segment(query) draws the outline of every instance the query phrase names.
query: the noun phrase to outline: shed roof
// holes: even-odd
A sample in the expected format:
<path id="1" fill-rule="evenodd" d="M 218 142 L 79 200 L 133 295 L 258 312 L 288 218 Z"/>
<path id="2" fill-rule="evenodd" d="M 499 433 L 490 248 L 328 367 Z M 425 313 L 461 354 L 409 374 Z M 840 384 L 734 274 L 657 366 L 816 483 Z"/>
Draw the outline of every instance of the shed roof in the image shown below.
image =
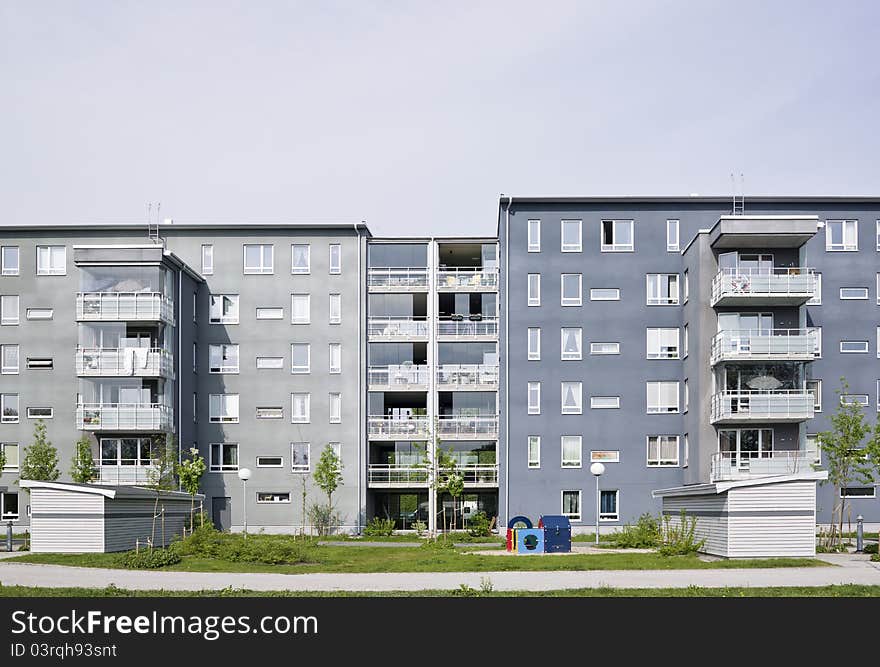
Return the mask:
<path id="1" fill-rule="evenodd" d="M 652 497 L 657 498 L 669 496 L 712 495 L 724 493 L 732 489 L 758 486 L 797 481 L 818 481 L 827 479 L 828 471 L 811 471 L 786 475 L 765 476 L 742 480 L 728 481 L 688 485 L 656 490 L 652 491 Z"/>
<path id="2" fill-rule="evenodd" d="M 109 499 L 132 498 L 156 498 L 157 491 L 146 488 L 134 486 L 119 486 L 75 483 L 71 482 L 54 482 L 34 480 L 20 480 L 19 484 L 22 488 L 31 489 L 45 488 L 94 495 L 101 495 Z M 159 497 L 173 499 L 191 499 L 190 495 L 184 492 L 176 491 L 158 491 Z M 204 499 L 204 494 L 196 494 L 195 498 L 199 500 Z"/>

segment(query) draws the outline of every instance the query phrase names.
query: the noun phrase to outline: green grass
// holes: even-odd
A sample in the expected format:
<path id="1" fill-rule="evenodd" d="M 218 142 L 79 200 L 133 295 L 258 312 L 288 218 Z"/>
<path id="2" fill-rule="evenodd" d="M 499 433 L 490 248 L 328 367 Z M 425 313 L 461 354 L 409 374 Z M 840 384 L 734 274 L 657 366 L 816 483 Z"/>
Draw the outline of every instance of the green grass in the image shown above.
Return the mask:
<path id="1" fill-rule="evenodd" d="M 225 572 L 264 572 L 294 574 L 302 573 L 441 572 L 631 570 L 646 570 L 804 567 L 827 566 L 824 562 L 815 559 L 793 558 L 703 561 L 695 556 L 664 557 L 654 553 L 575 554 L 562 556 L 500 556 L 478 555 L 451 549 L 357 547 L 322 545 L 314 548 L 314 562 L 294 565 L 269 565 L 233 562 L 197 556 L 185 556 L 180 563 L 163 569 L 172 571 Z M 23 562 L 88 567 L 120 568 L 119 554 L 27 554 L 0 562 L 0 579 L 4 562 Z"/>
<path id="2" fill-rule="evenodd" d="M 414 534 L 401 534 L 399 535 L 370 537 L 366 536 L 336 535 L 319 538 L 319 542 L 373 542 L 406 543 L 415 545 L 419 545 L 425 541 L 425 539 Z M 503 545 L 506 539 L 497 536 L 479 537 L 473 537 L 466 533 L 456 533 L 449 534 L 449 539 L 456 543 L 498 544 Z"/>
<path id="3" fill-rule="evenodd" d="M 880 597 L 880 586 L 850 585 L 811 587 L 729 588 L 710 588 L 690 587 L 686 588 L 632 589 L 593 588 L 544 591 L 492 592 L 466 591 L 471 595 L 482 597 L 686 597 L 832 597 L 840 598 L 859 597 Z M 257 591 L 233 589 L 192 591 L 154 590 L 144 591 L 123 589 L 112 586 L 105 588 L 71 588 L 65 589 L 12 586 L 0 586 L 0 597 L 223 597 L 263 597 L 306 598 L 343 597 L 460 597 L 463 592 L 459 590 L 394 591 L 388 592 L 341 592 Z"/>

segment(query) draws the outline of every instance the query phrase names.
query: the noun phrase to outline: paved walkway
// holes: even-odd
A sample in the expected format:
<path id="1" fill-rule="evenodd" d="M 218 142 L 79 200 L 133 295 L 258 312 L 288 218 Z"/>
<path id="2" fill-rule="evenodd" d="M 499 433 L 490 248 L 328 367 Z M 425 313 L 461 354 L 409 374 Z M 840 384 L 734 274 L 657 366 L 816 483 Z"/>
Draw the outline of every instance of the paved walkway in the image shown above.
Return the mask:
<path id="1" fill-rule="evenodd" d="M 214 590 L 230 587 L 237 589 L 307 591 L 414 591 L 430 589 L 457 589 L 462 583 L 478 589 L 483 579 L 489 579 L 496 591 L 528 591 L 605 587 L 623 588 L 746 587 L 793 586 L 820 586 L 836 584 L 865 584 L 880 585 L 880 563 L 872 563 L 863 556 L 837 555 L 822 557 L 839 567 L 804 568 L 673 570 L 498 572 L 468 573 L 316 573 L 292 575 L 265 573 L 217 573 L 129 571 L 6 562 L 0 561 L 0 582 L 5 585 L 57 587 L 103 587 L 112 584 L 124 589 L 151 590 Z"/>

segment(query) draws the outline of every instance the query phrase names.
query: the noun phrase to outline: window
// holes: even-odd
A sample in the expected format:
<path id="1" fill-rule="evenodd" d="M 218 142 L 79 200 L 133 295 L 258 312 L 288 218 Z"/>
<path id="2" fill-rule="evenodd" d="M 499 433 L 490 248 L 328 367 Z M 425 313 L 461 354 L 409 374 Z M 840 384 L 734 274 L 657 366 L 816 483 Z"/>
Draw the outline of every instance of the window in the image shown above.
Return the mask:
<path id="1" fill-rule="evenodd" d="M 561 328 L 561 360 L 582 360 L 582 328 Z"/>
<path id="2" fill-rule="evenodd" d="M 329 244 L 329 273 L 332 275 L 336 275 L 341 274 L 341 244 Z"/>
<path id="3" fill-rule="evenodd" d="M 272 274 L 274 271 L 274 246 L 271 244 L 244 244 L 244 274 Z"/>
<path id="4" fill-rule="evenodd" d="M 615 463 L 620 462 L 620 454 L 619 450 L 591 450 L 590 462 Z"/>
<path id="5" fill-rule="evenodd" d="M 0 373 L 5 374 L 19 374 L 19 345 L 8 344 L 0 345 L 0 369 Z"/>
<path id="6" fill-rule="evenodd" d="M 679 305 L 678 279 L 678 274 L 647 274 L 647 305 Z"/>
<path id="7" fill-rule="evenodd" d="M 213 275 L 214 269 L 214 246 L 211 244 L 201 244 L 201 271 L 203 275 Z"/>
<path id="8" fill-rule="evenodd" d="M 210 446 L 210 472 L 226 472 L 237 471 L 239 466 L 238 451 L 238 443 L 212 443 Z"/>
<path id="9" fill-rule="evenodd" d="M 291 393 L 291 423 L 309 423 L 310 419 L 310 393 Z"/>
<path id="10" fill-rule="evenodd" d="M 19 518 L 19 493 L 3 492 L 0 495 L 0 520 L 5 521 L 17 521 Z"/>
<path id="11" fill-rule="evenodd" d="M 528 252 L 540 252 L 541 246 L 541 220 L 528 220 Z"/>
<path id="12" fill-rule="evenodd" d="M 209 345 L 209 372 L 216 374 L 239 373 L 239 344 Z"/>
<path id="13" fill-rule="evenodd" d="M 561 382 L 561 397 L 562 405 L 561 414 L 582 414 L 582 382 Z"/>
<path id="14" fill-rule="evenodd" d="M 197 423 L 198 419 L 198 396 L 197 392 L 192 392 L 192 413 L 193 423 Z"/>
<path id="15" fill-rule="evenodd" d="M 192 369 L 195 374 L 198 370 L 198 350 L 197 343 L 193 341 L 192 346 Z"/>
<path id="16" fill-rule="evenodd" d="M 876 399 L 877 411 L 880 412 L 880 380 L 877 380 L 877 392 Z"/>
<path id="17" fill-rule="evenodd" d="M 877 355 L 879 359 L 880 357 L 880 327 L 877 327 L 876 336 L 876 343 Z"/>
<path id="18" fill-rule="evenodd" d="M 601 251 L 606 252 L 612 252 L 633 251 L 634 247 L 633 236 L 633 220 L 603 220 L 601 223 L 602 234 L 601 239 Z"/>
<path id="19" fill-rule="evenodd" d="M 688 270 L 685 270 L 683 276 L 683 302 L 687 303 L 689 296 L 689 274 Z"/>
<path id="20" fill-rule="evenodd" d="M 256 495 L 256 500 L 257 504 L 283 504 L 290 503 L 290 492 L 266 492 L 258 491 Z"/>
<path id="21" fill-rule="evenodd" d="M 566 468 L 580 468 L 582 465 L 582 436 L 564 435 L 561 438 L 561 467 Z"/>
<path id="22" fill-rule="evenodd" d="M 0 272 L 4 276 L 17 276 L 20 272 L 20 258 L 18 246 L 2 246 L 0 249 Z"/>
<path id="23" fill-rule="evenodd" d="M 210 297 L 209 320 L 210 324 L 239 324 L 239 295 L 235 294 L 212 294 Z"/>
<path id="24" fill-rule="evenodd" d="M 540 414 L 540 406 L 541 382 L 528 382 L 527 400 L 528 408 L 528 414 Z"/>
<path id="25" fill-rule="evenodd" d="M 541 440 L 540 436 L 528 436 L 528 462 L 527 464 L 529 469 L 535 469 L 540 468 L 540 452 Z"/>
<path id="26" fill-rule="evenodd" d="M 339 442 L 329 442 L 328 445 L 329 445 L 339 461 L 341 462 L 342 458 L 341 443 Z"/>
<path id="27" fill-rule="evenodd" d="M 291 471 L 295 473 L 308 473 L 310 470 L 310 443 L 306 442 L 291 442 Z"/>
<path id="28" fill-rule="evenodd" d="M 266 467 L 279 468 L 283 466 L 283 457 L 279 456 L 264 456 L 256 458 L 256 463 L 257 467 Z"/>
<path id="29" fill-rule="evenodd" d="M 561 276 L 561 306 L 582 306 L 582 274 L 567 274 L 563 273 Z"/>
<path id="30" fill-rule="evenodd" d="M 329 295 L 329 324 L 340 324 L 342 320 L 342 311 L 341 294 L 335 293 Z"/>
<path id="31" fill-rule="evenodd" d="M 32 419 L 50 419 L 54 417 L 54 411 L 52 407 L 27 407 L 27 418 Z"/>
<path id="32" fill-rule="evenodd" d="M 291 249 L 292 255 L 291 274 L 310 274 L 310 244 L 292 244 Z"/>
<path id="33" fill-rule="evenodd" d="M 617 288 L 594 288 L 590 290 L 590 297 L 591 301 L 616 301 L 620 300 L 620 290 Z"/>
<path id="34" fill-rule="evenodd" d="M 688 467 L 689 463 L 689 434 L 685 434 L 683 437 L 683 444 L 682 467 Z"/>
<path id="35" fill-rule="evenodd" d="M 689 412 L 689 383 L 687 377 L 684 381 L 684 412 Z"/>
<path id="36" fill-rule="evenodd" d="M 4 295 L 0 297 L 0 324 L 5 325 L 19 325 L 19 295 Z"/>
<path id="37" fill-rule="evenodd" d="M 840 394 L 840 401 L 841 405 L 850 405 L 869 406 L 869 399 L 868 395 L 854 394 Z"/>
<path id="38" fill-rule="evenodd" d="M 342 347 L 341 343 L 329 343 L 329 372 L 332 374 L 336 374 L 341 373 L 342 359 Z"/>
<path id="39" fill-rule="evenodd" d="M 192 298 L 192 313 L 193 323 L 197 323 L 198 302 L 197 297 L 197 293 L 193 291 Z"/>
<path id="40" fill-rule="evenodd" d="M 680 333 L 678 328 L 648 328 L 646 336 L 647 348 L 647 359 L 679 359 L 679 341 Z"/>
<path id="41" fill-rule="evenodd" d="M 26 308 L 26 318 L 29 320 L 49 320 L 53 319 L 54 311 L 52 308 Z"/>
<path id="42" fill-rule="evenodd" d="M 582 220 L 561 220 L 561 252 L 582 252 Z"/>
<path id="43" fill-rule="evenodd" d="M 561 493 L 561 514 L 567 517 L 571 521 L 581 521 L 581 490 L 563 490 Z"/>
<path id="44" fill-rule="evenodd" d="M 822 305 L 822 272 L 815 272 L 815 293 L 813 297 L 805 303 L 807 305 Z"/>
<path id="45" fill-rule="evenodd" d="M 679 382 L 650 381 L 646 383 L 647 387 L 647 411 L 650 414 L 665 413 L 675 413 L 679 412 Z"/>
<path id="46" fill-rule="evenodd" d="M 880 220 L 876 220 L 876 247 L 877 251 L 880 251 Z"/>
<path id="47" fill-rule="evenodd" d="M 283 308 L 279 307 L 258 307 L 256 310 L 256 319 L 261 320 L 279 320 L 283 319 Z"/>
<path id="48" fill-rule="evenodd" d="M 872 486 L 864 486 L 862 487 L 844 487 L 840 489 L 840 497 L 870 499 L 876 498 L 876 489 Z"/>
<path id="49" fill-rule="evenodd" d="M 876 280 L 876 300 L 878 305 L 880 305 L 880 273 L 877 273 Z"/>
<path id="50" fill-rule="evenodd" d="M 137 438 L 126 437 L 128 438 L 101 438 L 99 443 L 100 451 L 100 464 L 104 466 L 149 466 L 154 462 L 155 456 L 152 439 L 147 437 Z"/>
<path id="51" fill-rule="evenodd" d="M 816 358 L 822 358 L 822 327 L 813 327 L 814 339 L 814 352 Z"/>
<path id="52" fill-rule="evenodd" d="M 310 324 L 310 294 L 291 294 L 291 324 Z"/>
<path id="53" fill-rule="evenodd" d="M 821 412 L 822 398 L 822 380 L 820 379 L 806 380 L 806 390 L 814 395 L 814 412 Z"/>
<path id="54" fill-rule="evenodd" d="M 805 439 L 805 450 L 812 463 L 816 465 L 821 465 L 821 443 L 818 434 L 806 434 Z"/>
<path id="55" fill-rule="evenodd" d="M 528 306 L 540 306 L 541 302 L 540 291 L 540 282 L 541 276 L 540 274 L 530 273 L 528 276 L 528 285 L 527 300 Z"/>
<path id="56" fill-rule="evenodd" d="M 529 327 L 527 335 L 527 356 L 528 360 L 540 360 L 541 356 L 541 328 L 533 328 Z"/>
<path id="57" fill-rule="evenodd" d="M 591 406 L 590 404 L 591 409 L 620 409 L 620 396 L 592 396 L 590 400 Z"/>
<path id="58" fill-rule="evenodd" d="M 689 325 L 685 323 L 683 334 L 683 350 L 682 354 L 683 358 L 687 357 L 689 353 Z"/>
<path id="59" fill-rule="evenodd" d="M 666 224 L 667 252 L 679 252 L 680 248 L 679 241 L 679 220 L 675 219 L 668 219 Z"/>
<path id="60" fill-rule="evenodd" d="M 53 358 L 49 357 L 27 357 L 27 368 L 33 370 L 52 370 L 54 365 Z"/>
<path id="61" fill-rule="evenodd" d="M 0 446 L 5 456 L 5 464 L 3 467 L 3 471 L 17 471 L 19 468 L 19 443 L 2 443 Z"/>
<path id="62" fill-rule="evenodd" d="M 256 407 L 256 419 L 279 419 L 283 418 L 283 407 Z"/>
<path id="63" fill-rule="evenodd" d="M 282 369 L 284 366 L 284 362 L 283 357 L 276 357 L 260 356 L 256 358 L 256 369 Z"/>
<path id="64" fill-rule="evenodd" d="M 869 345 L 868 341 L 845 341 L 841 340 L 839 345 L 840 353 L 867 353 L 869 350 Z"/>
<path id="65" fill-rule="evenodd" d="M 50 246 L 40 246 L 38 245 L 36 249 L 37 253 L 37 275 L 66 275 L 66 247 L 54 245 Z"/>
<path id="66" fill-rule="evenodd" d="M 596 343 L 591 343 L 590 350 L 591 355 L 615 355 L 620 354 L 620 343 L 616 342 L 594 342 Z"/>
<path id="67" fill-rule="evenodd" d="M 239 423 L 239 394 L 211 394 L 209 397 L 209 421 L 213 423 Z"/>
<path id="68" fill-rule="evenodd" d="M 841 287 L 839 291 L 839 298 L 842 300 L 868 300 L 868 288 Z"/>
<path id="69" fill-rule="evenodd" d="M 0 423 L 19 423 L 19 395 L 10 393 L 8 394 L 0 394 Z"/>
<path id="70" fill-rule="evenodd" d="M 615 521 L 619 520 L 618 506 L 619 490 L 601 490 L 600 495 L 600 512 L 599 517 L 600 521 Z"/>
<path id="71" fill-rule="evenodd" d="M 826 251 L 858 251 L 858 220 L 828 220 L 826 223 L 825 235 L 826 239 Z"/>
<path id="72" fill-rule="evenodd" d="M 291 372 L 295 374 L 306 374 L 310 372 L 310 343 L 291 343 Z"/>
<path id="73" fill-rule="evenodd" d="M 679 463 L 679 440 L 678 436 L 670 435 L 656 435 L 647 437 L 647 467 L 677 467 Z"/>
<path id="74" fill-rule="evenodd" d="M 342 401 L 340 393 L 329 393 L 329 423 L 341 423 L 342 419 L 341 415 L 342 413 Z"/>

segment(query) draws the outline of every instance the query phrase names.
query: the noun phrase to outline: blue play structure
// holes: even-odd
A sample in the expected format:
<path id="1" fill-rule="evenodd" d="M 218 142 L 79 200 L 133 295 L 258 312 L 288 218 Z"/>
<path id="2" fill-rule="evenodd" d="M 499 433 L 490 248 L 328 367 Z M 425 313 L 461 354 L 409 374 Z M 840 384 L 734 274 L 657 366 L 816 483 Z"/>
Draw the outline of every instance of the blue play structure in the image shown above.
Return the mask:
<path id="1" fill-rule="evenodd" d="M 526 516 L 515 516 L 508 523 L 506 549 L 521 554 L 552 553 L 567 553 L 571 551 L 571 525 L 568 517 L 556 515 L 547 515 L 540 518 L 537 529 L 532 527 L 532 523 Z"/>

